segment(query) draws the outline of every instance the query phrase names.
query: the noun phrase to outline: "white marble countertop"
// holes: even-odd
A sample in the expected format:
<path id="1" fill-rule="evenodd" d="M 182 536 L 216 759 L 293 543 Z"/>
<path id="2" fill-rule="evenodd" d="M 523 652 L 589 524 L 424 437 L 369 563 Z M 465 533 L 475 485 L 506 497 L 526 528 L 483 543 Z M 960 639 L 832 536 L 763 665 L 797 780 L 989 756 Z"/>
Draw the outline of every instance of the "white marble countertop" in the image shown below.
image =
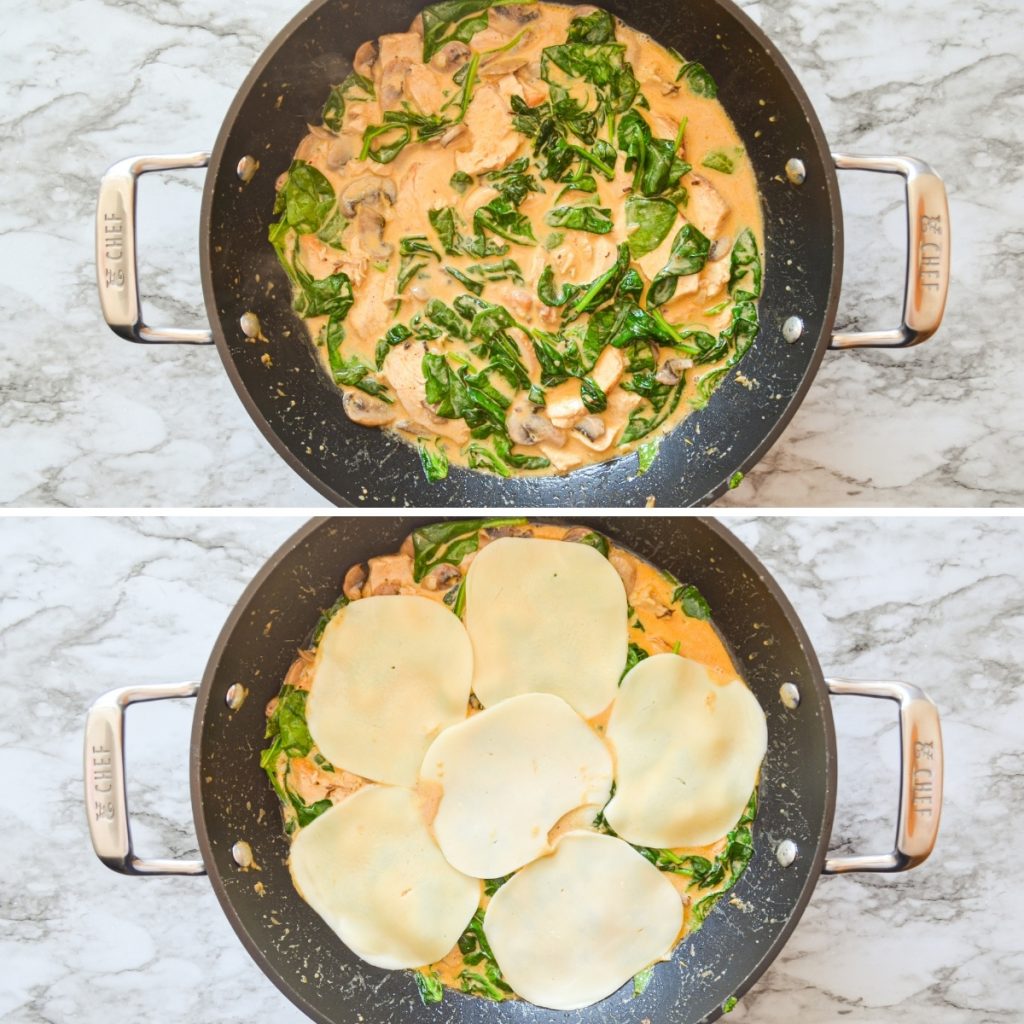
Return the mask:
<path id="1" fill-rule="evenodd" d="M 0 1020 L 18 1024 L 51 1021 L 103 1024 L 304 1020 L 244 953 L 204 878 L 129 878 L 109 872 L 91 854 L 82 803 L 82 726 L 88 703 L 112 686 L 198 679 L 228 609 L 265 558 L 300 524 L 294 519 L 8 520 L 0 536 L 0 628 L 5 700 L 0 745 L 7 884 L 0 898 Z M 1024 574 L 1024 524 L 1019 520 L 730 519 L 730 525 L 768 565 L 800 613 L 826 671 L 864 678 L 901 678 L 923 685 L 940 705 L 947 758 L 946 799 L 937 851 L 923 867 L 902 875 L 824 878 L 784 952 L 728 1019 L 766 1024 L 844 1020 L 861 1024 L 990 1024 L 1020 1021 L 1024 995 L 1020 923 L 1024 914 L 1015 826 L 1024 810 L 1022 754 L 1024 621 L 1019 582 Z M 128 758 L 136 846 L 143 855 L 195 855 L 186 777 L 191 705 L 185 701 L 137 707 L 129 713 Z M 896 721 L 887 702 L 836 701 L 840 775 L 834 843 L 854 852 L 888 848 L 895 823 Z"/>
<path id="2" fill-rule="evenodd" d="M 92 222 L 98 178 L 112 161 L 135 153 L 189 151 L 211 145 L 235 90 L 266 44 L 300 4 L 297 0 L 229 4 L 219 0 L 53 0 L 8 19 L 0 40 L 0 137 L 4 137 L 6 180 L 0 207 L 0 390 L 0 504 L 18 505 L 125 506 L 318 506 L 324 501 L 279 459 L 248 419 L 212 349 L 132 346 L 114 337 L 101 322 L 95 295 Z M 894 3 L 805 0 L 744 0 L 743 5 L 781 47 L 812 98 L 833 147 L 855 153 L 909 153 L 930 160 L 944 175 L 952 197 L 953 283 L 945 325 L 931 343 L 917 350 L 829 354 L 804 404 L 774 450 L 723 503 L 738 505 L 982 506 L 1024 503 L 1024 361 L 1016 356 L 1016 312 L 1023 281 L 1021 219 L 1024 207 L 1023 24 L 1017 0 L 898 0 Z M 894 324 L 902 288 L 903 207 L 894 179 L 842 174 L 848 244 L 841 318 L 862 328 Z M 196 243 L 201 176 L 197 173 L 146 180 L 141 192 L 142 281 L 154 320 L 193 326 L 203 321 Z"/>

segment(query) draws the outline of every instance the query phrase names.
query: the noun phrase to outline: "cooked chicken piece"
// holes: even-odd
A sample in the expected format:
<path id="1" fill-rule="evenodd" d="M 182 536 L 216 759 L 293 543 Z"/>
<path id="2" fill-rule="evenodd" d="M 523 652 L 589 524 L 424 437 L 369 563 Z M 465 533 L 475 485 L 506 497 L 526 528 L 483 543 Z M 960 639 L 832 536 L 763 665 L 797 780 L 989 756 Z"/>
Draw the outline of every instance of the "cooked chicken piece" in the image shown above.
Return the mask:
<path id="1" fill-rule="evenodd" d="M 342 264 L 343 253 L 321 241 L 314 235 L 300 235 L 299 240 L 299 253 L 302 264 L 315 279 L 324 278 L 337 271 Z"/>
<path id="2" fill-rule="evenodd" d="M 586 415 L 587 411 L 580 394 L 581 382 L 575 379 L 571 379 L 547 391 L 546 411 L 552 422 L 559 427 L 570 427 L 582 416 Z M 602 352 L 589 376 L 608 396 L 624 372 L 625 362 L 621 352 L 614 347 L 607 347 Z"/>
<path id="3" fill-rule="evenodd" d="M 403 82 L 414 66 L 421 64 L 422 54 L 422 38 L 414 33 L 397 33 L 380 36 L 379 41 L 379 55 L 374 67 L 376 96 L 383 109 L 391 109 L 397 106 L 403 94 Z"/>
<path id="4" fill-rule="evenodd" d="M 499 92 L 507 105 L 511 106 L 511 99 L 514 95 L 520 98 L 524 98 L 524 91 L 522 86 L 518 79 L 512 74 L 508 74 L 497 80 L 497 85 Z"/>
<path id="5" fill-rule="evenodd" d="M 522 361 L 531 380 L 539 380 L 541 368 L 530 338 L 523 330 L 513 327 L 506 330 L 516 344 Z"/>
<path id="6" fill-rule="evenodd" d="M 416 591 L 412 574 L 413 562 L 409 556 L 402 554 L 372 557 L 368 563 L 368 578 L 364 588 L 364 593 L 368 592 L 372 596 Z"/>
<path id="7" fill-rule="evenodd" d="M 494 288 L 494 294 L 498 303 L 504 306 L 520 320 L 528 322 L 532 317 L 534 305 L 534 295 L 524 287 L 508 282 L 503 282 Z"/>
<path id="8" fill-rule="evenodd" d="M 422 368 L 423 357 L 426 353 L 426 344 L 421 341 L 410 339 L 391 349 L 384 362 L 383 371 L 385 377 L 414 421 L 424 424 L 429 433 L 448 437 L 461 445 L 469 439 L 469 429 L 463 420 L 452 420 L 438 416 L 426 401 L 425 380 Z"/>
<path id="9" fill-rule="evenodd" d="M 508 103 L 494 86 L 482 86 L 475 92 L 466 117 L 469 140 L 469 147 L 456 154 L 456 166 L 458 170 L 471 174 L 478 174 L 500 168 L 510 161 L 523 141 L 523 136 L 513 129 Z"/>
<path id="10" fill-rule="evenodd" d="M 651 116 L 652 129 L 657 137 L 672 140 L 674 141 L 679 128 L 679 121 L 671 118 L 664 114 L 656 113 Z"/>
<path id="11" fill-rule="evenodd" d="M 467 221 L 470 222 L 475 211 L 500 195 L 497 189 L 487 185 L 481 185 L 468 192 L 463 199 L 463 213 Z"/>
<path id="12" fill-rule="evenodd" d="M 360 787 L 364 781 L 358 776 L 343 770 L 337 770 L 330 772 L 323 770 L 307 757 L 299 757 L 290 759 L 288 766 L 288 786 L 293 793 L 308 806 L 324 799 L 329 799 L 336 803 Z"/>
<path id="13" fill-rule="evenodd" d="M 443 88 L 449 83 L 425 64 L 413 64 L 404 79 L 403 86 L 405 95 L 414 102 L 421 112 L 425 114 L 437 113 L 444 101 Z"/>
<path id="14" fill-rule="evenodd" d="M 516 72 L 516 76 L 523 89 L 523 98 L 528 105 L 535 106 L 543 102 L 547 99 L 549 91 L 547 84 L 540 78 L 541 69 L 539 61 L 534 61 L 521 68 Z"/>
<path id="15" fill-rule="evenodd" d="M 498 49 L 506 45 L 519 29 L 518 27 L 509 26 L 509 30 L 507 34 L 494 27 L 489 27 L 475 34 L 470 41 L 471 48 L 478 53 L 485 53 L 489 51 Z"/>
<path id="16" fill-rule="evenodd" d="M 707 263 L 700 274 L 700 287 L 708 299 L 713 298 L 723 291 L 728 283 L 730 275 L 730 260 L 720 259 L 715 261 Z"/>
<path id="17" fill-rule="evenodd" d="M 711 183 L 705 178 L 696 174 L 690 174 L 684 182 L 689 192 L 689 199 L 686 209 L 686 216 L 707 238 L 717 238 L 730 209 L 727 203 Z"/>
<path id="18" fill-rule="evenodd" d="M 405 60 L 412 64 L 422 64 L 423 50 L 423 39 L 419 33 L 411 32 L 386 34 L 379 37 L 379 55 L 378 66 L 385 65 L 396 60 Z"/>
<path id="19" fill-rule="evenodd" d="M 413 64 L 407 60 L 397 59 L 384 64 L 381 74 L 381 84 L 377 95 L 383 109 L 388 110 L 397 108 L 404 93 L 404 84 L 412 69 Z"/>
<path id="20" fill-rule="evenodd" d="M 671 254 L 672 243 L 685 221 L 677 220 L 662 242 L 653 250 L 638 257 L 635 261 L 647 279 L 652 280 L 661 269 L 666 266 Z"/>
<path id="21" fill-rule="evenodd" d="M 551 256 L 556 278 L 559 282 L 563 280 L 575 283 L 589 282 L 607 270 L 614 264 L 617 256 L 617 247 L 611 236 L 590 236 L 583 232 L 568 232 L 572 236 L 569 243 L 561 245 L 552 251 Z"/>
<path id="22" fill-rule="evenodd" d="M 564 472 L 572 469 L 582 464 L 585 459 L 578 449 L 570 448 L 569 446 L 559 447 L 549 442 L 541 442 L 539 447 L 544 456 L 550 461 L 553 468 L 559 472 Z"/>
<path id="23" fill-rule="evenodd" d="M 641 404 L 642 398 L 638 394 L 616 387 L 608 396 L 608 407 L 602 415 L 613 438 L 619 438 L 628 421 L 629 414 Z"/>
<path id="24" fill-rule="evenodd" d="M 371 102 L 349 102 L 346 107 L 343 119 L 343 127 L 345 132 L 354 134 L 361 139 L 364 132 L 370 125 L 380 123 L 382 116 L 381 107 L 377 101 Z"/>
<path id="25" fill-rule="evenodd" d="M 345 322 L 346 332 L 356 337 L 376 340 L 384 334 L 392 324 L 393 310 L 387 303 L 394 286 L 393 274 L 385 274 L 370 268 L 361 284 L 359 294 L 364 301 L 355 303 Z"/>
<path id="26" fill-rule="evenodd" d="M 340 170 L 351 160 L 358 156 L 361 149 L 362 140 L 360 134 L 344 132 L 332 139 L 326 155 L 326 163 L 329 168 L 336 171 Z"/>

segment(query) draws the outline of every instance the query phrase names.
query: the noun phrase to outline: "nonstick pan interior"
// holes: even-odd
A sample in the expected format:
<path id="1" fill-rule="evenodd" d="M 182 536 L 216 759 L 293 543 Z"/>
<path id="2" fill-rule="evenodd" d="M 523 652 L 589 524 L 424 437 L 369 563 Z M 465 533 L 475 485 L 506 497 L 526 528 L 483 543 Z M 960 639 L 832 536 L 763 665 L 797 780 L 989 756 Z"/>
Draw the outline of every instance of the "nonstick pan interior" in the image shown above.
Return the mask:
<path id="1" fill-rule="evenodd" d="M 718 524 L 695 518 L 579 519 L 688 582 L 695 583 L 711 604 L 716 622 L 767 714 L 769 736 L 752 864 L 731 894 L 741 905 L 723 901 L 677 952 L 674 963 L 659 965 L 646 992 L 633 999 L 630 986 L 589 1009 L 557 1014 L 522 1002 L 492 1003 L 448 991 L 442 1004 L 424 1008 L 408 973 L 375 970 L 352 955 L 293 890 L 286 864 L 288 845 L 282 830 L 277 800 L 257 762 L 263 742 L 264 708 L 321 613 L 337 596 L 343 574 L 351 564 L 395 549 L 421 519 L 365 518 L 316 521 L 303 528 L 272 558 L 240 599 L 213 651 L 197 703 L 191 754 L 192 799 L 200 848 L 218 898 L 241 940 L 271 980 L 313 1019 L 328 1024 L 392 1024 L 428 1020 L 478 1024 L 485 1022 L 694 1022 L 714 1017 L 727 997 L 741 994 L 766 968 L 796 923 L 817 880 L 830 832 L 835 795 L 835 745 L 831 715 L 819 666 L 792 608 L 753 556 Z M 241 839 L 251 844 L 258 870 L 241 871 L 232 858 L 231 846 Z M 794 864 L 783 869 L 773 851 L 782 839 L 793 839 L 799 851 Z M 229 686 L 241 682 L 251 692 L 239 711 L 230 711 L 224 699 Z M 803 696 L 793 711 L 780 703 L 779 686 L 793 681 Z"/>
<path id="2" fill-rule="evenodd" d="M 200 243 L 204 294 L 213 332 L 228 374 L 254 420 L 276 449 L 304 478 L 337 504 L 376 506 L 525 507 L 642 506 L 652 495 L 660 506 L 704 504 L 723 491 L 735 473 L 751 467 L 780 433 L 809 387 L 828 342 L 838 299 L 842 257 L 841 214 L 835 171 L 818 120 L 789 67 L 756 25 L 728 0 L 697 0 L 667 6 L 659 0 L 616 0 L 603 5 L 633 25 L 710 68 L 755 168 L 765 208 L 766 278 L 760 309 L 762 332 L 740 366 L 749 388 L 728 377 L 707 405 L 667 437 L 653 466 L 640 477 L 636 454 L 559 477 L 508 479 L 453 467 L 448 479 L 432 486 L 424 479 L 416 449 L 383 432 L 354 425 L 343 413 L 340 394 L 318 366 L 301 321 L 291 312 L 287 279 L 267 241 L 276 177 L 286 169 L 308 123 L 317 123 L 330 85 L 344 79 L 358 43 L 386 32 L 404 31 L 422 5 L 416 0 L 315 0 L 281 32 L 246 79 L 229 111 L 213 151 L 202 209 Z M 257 312 L 269 345 L 247 339 L 238 324 L 245 312 Z M 780 325 L 794 314 L 804 320 L 803 334 L 794 343 L 783 341 Z M 247 185 L 240 181 L 236 167 L 245 155 L 257 158 L 261 168 Z M 805 164 L 806 180 L 800 187 L 788 182 L 784 165 L 793 157 Z"/>

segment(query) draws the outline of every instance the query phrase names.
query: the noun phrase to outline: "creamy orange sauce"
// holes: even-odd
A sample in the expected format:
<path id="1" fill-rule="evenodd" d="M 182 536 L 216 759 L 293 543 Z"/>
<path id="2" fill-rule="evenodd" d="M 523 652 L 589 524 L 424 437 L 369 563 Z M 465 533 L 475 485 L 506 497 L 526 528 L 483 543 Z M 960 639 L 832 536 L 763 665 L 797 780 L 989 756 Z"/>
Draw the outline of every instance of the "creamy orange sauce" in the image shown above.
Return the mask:
<path id="1" fill-rule="evenodd" d="M 504 416 L 514 455 L 548 460 L 544 468 L 505 467 L 506 475 L 542 475 L 565 472 L 622 455 L 674 428 L 690 411 L 700 378 L 724 365 L 725 359 L 684 369 L 687 353 L 664 344 L 657 349 L 652 373 L 684 375 L 677 410 L 645 437 L 623 441 L 631 413 L 647 416 L 653 411 L 640 395 L 621 386 L 633 377 L 621 349 L 606 347 L 588 375 L 606 394 L 607 408 L 595 411 L 584 406 L 579 377 L 543 389 L 533 332 L 572 334 L 587 327 L 588 313 L 564 328 L 561 310 L 539 300 L 538 283 L 545 267 L 553 268 L 555 285 L 590 283 L 615 263 L 618 246 L 627 240 L 625 201 L 634 184 L 623 152 L 618 150 L 612 181 L 595 172 L 596 193 L 562 192 L 565 183 L 542 178 L 532 139 L 515 128 L 511 104 L 517 98 L 532 108 L 549 100 L 549 86 L 540 76 L 543 49 L 565 43 L 570 22 L 595 8 L 541 3 L 492 8 L 488 27 L 463 44 L 449 44 L 424 64 L 421 22 L 359 48 L 354 66 L 373 82 L 374 96 L 349 99 L 339 124 L 312 126 L 294 154 L 326 177 L 348 222 L 338 238 L 328 242 L 311 232 L 297 237 L 298 253 L 306 270 L 318 280 L 343 271 L 351 281 L 355 301 L 344 319 L 340 356 L 370 368 L 366 378 L 385 389 L 381 398 L 342 383 L 346 412 L 359 423 L 391 430 L 453 464 L 489 468 L 479 449 L 494 450 L 492 441 L 472 437 L 465 419 L 440 415 L 438 402 L 427 402 L 424 355 L 445 355 L 453 367 L 486 368 L 488 361 L 470 350 L 477 345 L 443 332 L 437 338 L 413 337 L 389 348 L 378 369 L 377 344 L 395 324 L 415 324 L 432 299 L 450 306 L 470 291 L 444 268 L 465 274 L 472 266 L 514 260 L 523 280 L 484 281 L 480 299 L 507 309 L 517 323 L 507 331 L 535 390 L 533 398 L 494 371 L 487 380 L 509 403 Z M 617 21 L 615 31 L 650 109 L 638 109 L 656 138 L 674 140 L 685 122 L 677 155 L 693 166 L 678 182 L 688 194 L 662 244 L 630 262 L 648 286 L 667 262 L 676 231 L 689 222 L 712 242 L 711 258 L 699 272 L 678 278 L 675 296 L 659 309 L 677 330 L 698 329 L 716 336 L 730 324 L 733 303 L 728 292 L 731 247 L 740 232 L 749 227 L 763 252 L 762 214 L 754 172 L 722 102 L 697 94 L 677 79 L 681 62 L 649 37 Z M 474 213 L 499 195 L 489 175 L 522 157 L 527 157 L 539 191 L 528 193 L 517 209 L 531 224 L 536 245 L 487 236 L 510 247 L 503 256 L 447 255 L 427 214 L 451 207 L 464 235 L 473 235 Z M 436 137 L 408 143 L 390 163 L 363 157 L 365 133 L 391 110 L 456 118 L 460 86 L 453 76 L 478 59 L 477 77 L 464 118 Z M 592 199 L 611 212 L 612 230 L 604 234 L 547 225 L 544 218 L 554 206 Z M 407 281 L 400 283 L 402 239 L 421 235 L 437 255 L 422 255 L 422 267 Z M 324 315 L 306 320 L 326 371 L 331 373 Z M 712 151 L 725 152 L 735 163 L 731 174 L 701 165 Z M 578 80 L 570 93 L 589 103 L 594 97 Z M 471 177 L 461 193 L 450 184 L 456 171 Z M 611 128 L 605 124 L 596 137 L 608 141 Z M 536 388 L 544 392 L 544 405 L 536 402 Z"/>
<path id="2" fill-rule="evenodd" d="M 630 608 L 629 640 L 651 654 L 674 652 L 703 663 L 717 681 L 723 684 L 742 677 L 731 654 L 711 621 L 691 618 L 671 599 L 677 584 L 657 568 L 623 548 L 609 544 L 608 558 L 622 578 Z M 477 552 L 466 555 L 457 565 L 441 565 L 418 583 L 413 580 L 413 548 L 411 535 L 397 553 L 370 558 L 366 564 L 353 566 L 345 576 L 344 593 L 350 600 L 395 593 L 421 596 L 451 606 Z M 317 751 L 315 745 L 305 757 L 280 756 L 276 768 L 277 781 L 309 805 L 325 798 L 336 804 L 370 781 L 338 768 L 328 771 L 316 764 Z M 527 536 L 556 541 L 576 542 L 593 533 L 587 528 L 535 523 L 481 529 L 478 549 L 500 536 Z M 679 941 L 693 929 L 692 906 L 721 887 L 688 890 L 689 877 L 671 872 L 662 872 L 679 892 L 685 910 Z M 460 991 L 459 973 L 467 967 L 457 945 L 441 960 L 422 969 L 435 972 L 444 985 Z M 551 849 L 561 834 L 576 828 L 594 828 L 599 807 L 585 807 L 567 813 L 548 834 Z M 282 685 L 309 690 L 315 651 L 300 650 Z M 423 816 L 428 825 L 433 821 L 442 792 L 436 784 L 420 785 Z M 700 856 L 712 860 L 724 847 L 726 838 L 702 847 L 676 848 L 673 852 L 682 856 Z M 292 837 L 299 831 L 293 807 L 282 802 L 283 819 Z M 600 736 L 604 734 L 612 706 L 588 722 Z M 481 710 L 476 698 L 471 695 L 466 716 Z M 485 910 L 490 898 L 482 893 L 480 907 Z M 268 716 L 277 704 L 277 696 L 267 705 Z"/>

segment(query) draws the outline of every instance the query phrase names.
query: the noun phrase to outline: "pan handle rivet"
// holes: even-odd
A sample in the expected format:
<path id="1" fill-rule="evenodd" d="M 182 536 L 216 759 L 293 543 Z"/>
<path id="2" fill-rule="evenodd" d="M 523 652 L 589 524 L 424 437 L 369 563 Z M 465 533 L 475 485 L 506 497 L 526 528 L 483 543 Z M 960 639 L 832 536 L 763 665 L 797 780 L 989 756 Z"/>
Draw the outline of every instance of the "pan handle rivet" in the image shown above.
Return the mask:
<path id="1" fill-rule="evenodd" d="M 790 183 L 797 186 L 803 184 L 806 179 L 806 170 L 803 161 L 797 158 L 790 158 L 785 165 L 785 170 L 786 176 Z"/>
<path id="2" fill-rule="evenodd" d="M 797 686 L 791 682 L 786 682 L 780 686 L 779 691 L 780 700 L 787 709 L 794 710 L 799 706 L 801 698 L 800 692 Z"/>
<path id="3" fill-rule="evenodd" d="M 236 711 L 240 709 L 248 695 L 248 690 L 242 683 L 234 683 L 228 689 L 225 695 L 225 701 L 227 705 L 232 711 Z"/>
<path id="4" fill-rule="evenodd" d="M 785 868 L 793 864 L 796 858 L 798 850 L 797 845 L 791 839 L 785 839 L 779 843 L 775 850 L 775 854 L 779 864 Z"/>
<path id="5" fill-rule="evenodd" d="M 244 869 L 251 867 L 254 861 L 253 854 L 250 844 L 243 840 L 237 842 L 233 845 L 231 850 L 232 856 L 238 866 Z"/>
<path id="6" fill-rule="evenodd" d="M 259 167 L 259 161 L 250 155 L 245 155 L 239 161 L 236 169 L 238 177 L 243 183 L 247 183 L 252 180 Z"/>
<path id="7" fill-rule="evenodd" d="M 801 337 L 804 328 L 804 324 L 801 318 L 797 316 L 791 316 L 784 321 L 782 328 L 782 332 L 784 340 L 791 344 L 795 342 Z"/>

